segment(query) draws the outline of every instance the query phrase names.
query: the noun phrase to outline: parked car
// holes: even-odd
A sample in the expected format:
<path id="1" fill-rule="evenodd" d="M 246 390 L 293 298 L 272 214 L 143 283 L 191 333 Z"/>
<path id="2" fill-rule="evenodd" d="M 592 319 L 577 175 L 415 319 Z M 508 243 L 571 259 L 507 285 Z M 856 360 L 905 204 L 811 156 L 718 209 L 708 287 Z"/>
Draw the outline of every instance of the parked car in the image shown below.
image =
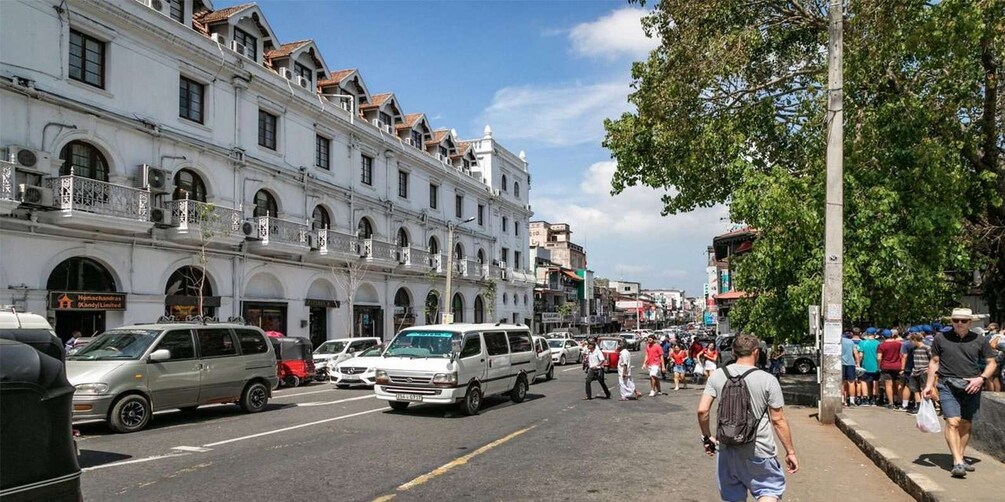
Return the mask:
<path id="1" fill-rule="evenodd" d="M 133 325 L 106 331 L 80 351 L 67 357 L 67 376 L 76 389 L 73 399 L 74 419 L 105 419 L 113 431 L 125 433 L 139 431 L 148 424 L 154 412 L 167 409 L 195 410 L 200 405 L 215 403 L 238 403 L 245 412 L 254 413 L 264 410 L 274 388 L 278 385 L 275 351 L 260 328 L 238 324 L 217 324 L 203 325 L 172 323 Z"/>
<path id="2" fill-rule="evenodd" d="M 629 350 L 633 350 L 636 351 L 640 349 L 641 339 L 636 333 L 632 332 L 628 332 L 624 333 L 619 334 L 625 342 L 626 346 Z"/>
<path id="3" fill-rule="evenodd" d="M 783 345 L 785 351 L 783 358 L 787 371 L 799 374 L 808 374 L 814 372 L 819 363 L 819 350 L 813 345 Z"/>
<path id="4" fill-rule="evenodd" d="M 560 330 L 556 331 L 549 332 L 544 335 L 545 338 L 554 339 L 572 339 L 580 333 L 577 332 Z"/>
<path id="5" fill-rule="evenodd" d="M 551 357 L 554 363 L 560 365 L 564 365 L 570 363 L 575 364 L 581 361 L 582 350 L 579 343 L 572 339 L 550 339 L 547 342 L 551 352 Z"/>
<path id="6" fill-rule="evenodd" d="M 67 379 L 63 358 L 63 346 L 44 317 L 34 314 L 11 311 L 0 311 L 0 431 L 0 500 L 10 501 L 45 500 L 82 500 L 80 481 L 81 472 L 71 426 L 73 387 Z"/>
<path id="7" fill-rule="evenodd" d="M 375 372 L 377 364 L 381 359 L 380 357 L 382 349 L 380 346 L 375 346 L 354 354 L 355 356 L 335 365 L 331 375 L 334 380 L 337 387 L 342 388 L 347 388 L 353 385 L 358 385 L 373 386 L 375 382 Z"/>
<path id="8" fill-rule="evenodd" d="M 554 379 L 554 364 L 551 351 L 547 339 L 540 336 L 532 336 L 536 356 L 535 359 L 535 372 L 531 381 L 542 378 L 548 381 Z"/>
<path id="9" fill-rule="evenodd" d="M 534 344 L 527 326 L 521 325 L 480 324 L 451 324 L 412 327 L 399 332 L 387 347 L 377 368 L 374 390 L 377 398 L 387 401 L 394 410 L 403 411 L 412 403 L 458 404 L 463 413 L 473 415 L 479 411 L 484 397 L 497 394 L 508 394 L 515 403 L 525 400 L 529 384 L 536 372 Z"/>
<path id="10" fill-rule="evenodd" d="M 69 350 L 66 351 L 67 355 L 71 355 L 76 353 L 83 349 L 84 345 L 85 346 L 95 339 L 97 337 L 80 337 Z"/>
<path id="11" fill-rule="evenodd" d="M 337 365 L 342 362 L 351 358 L 367 349 L 381 344 L 381 339 L 374 337 L 360 337 L 356 338 L 345 338 L 326 341 L 318 346 L 313 353 L 313 360 L 315 364 L 316 371 L 332 374 Z M 330 375 L 333 379 L 335 375 Z"/>
<path id="12" fill-rule="evenodd" d="M 598 346 L 604 355 L 607 362 L 606 371 L 611 372 L 617 371 L 617 367 L 619 358 L 619 352 L 618 348 L 619 344 L 623 339 L 619 336 L 615 337 L 602 336 L 604 337 L 598 337 L 597 342 Z"/>
<path id="13" fill-rule="evenodd" d="M 312 354 L 312 345 L 308 339 L 299 337 L 282 337 L 268 337 L 275 350 L 277 359 L 276 368 L 280 385 L 292 387 L 308 384 L 316 377 L 316 370 Z"/>

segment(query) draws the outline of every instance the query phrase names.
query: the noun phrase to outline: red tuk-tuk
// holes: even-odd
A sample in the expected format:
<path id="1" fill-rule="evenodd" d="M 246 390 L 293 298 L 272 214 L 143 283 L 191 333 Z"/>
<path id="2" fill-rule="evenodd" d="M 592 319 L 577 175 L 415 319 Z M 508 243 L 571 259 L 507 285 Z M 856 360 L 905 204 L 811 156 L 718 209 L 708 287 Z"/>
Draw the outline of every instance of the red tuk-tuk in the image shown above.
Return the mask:
<path id="1" fill-rule="evenodd" d="M 619 344 L 624 340 L 619 337 L 598 337 L 596 342 L 604 355 L 607 364 L 606 369 L 607 372 L 616 372 L 619 359 Z"/>
<path id="2" fill-rule="evenodd" d="M 293 387 L 310 383 L 315 378 L 316 370 L 313 358 L 311 342 L 305 338 L 293 337 L 271 337 L 269 338 L 275 349 L 277 364 L 277 375 L 281 386 Z"/>

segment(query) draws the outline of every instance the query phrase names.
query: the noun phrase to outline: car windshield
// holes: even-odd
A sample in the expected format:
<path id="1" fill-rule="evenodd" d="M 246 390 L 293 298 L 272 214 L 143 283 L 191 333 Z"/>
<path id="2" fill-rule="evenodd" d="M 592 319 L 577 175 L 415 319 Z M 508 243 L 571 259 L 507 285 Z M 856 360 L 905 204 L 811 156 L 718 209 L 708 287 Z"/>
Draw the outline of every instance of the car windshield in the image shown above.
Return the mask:
<path id="1" fill-rule="evenodd" d="M 565 341 L 560 339 L 556 339 L 554 340 L 550 340 L 548 341 L 548 345 L 553 348 L 561 348 L 565 345 Z"/>
<path id="2" fill-rule="evenodd" d="M 391 343 L 384 353 L 384 357 L 419 357 L 424 358 L 449 357 L 452 349 L 452 340 L 461 338 L 459 333 L 442 331 L 411 331 L 400 333 Z"/>
<path id="3" fill-rule="evenodd" d="M 605 339 L 597 341 L 601 350 L 608 350 L 608 351 L 617 349 L 618 344 L 617 340 Z"/>
<path id="4" fill-rule="evenodd" d="M 345 349 L 347 342 L 341 341 L 335 341 L 331 342 L 326 342 L 320 345 L 314 352 L 314 354 L 330 354 L 341 353 Z"/>
<path id="5" fill-rule="evenodd" d="M 381 347 L 376 346 L 365 350 L 357 355 L 357 357 L 375 357 L 380 355 L 381 351 Z"/>
<path id="6" fill-rule="evenodd" d="M 138 359 L 151 345 L 161 331 L 157 330 L 118 329 L 104 332 L 77 352 L 66 358 L 70 360 L 119 360 Z"/>

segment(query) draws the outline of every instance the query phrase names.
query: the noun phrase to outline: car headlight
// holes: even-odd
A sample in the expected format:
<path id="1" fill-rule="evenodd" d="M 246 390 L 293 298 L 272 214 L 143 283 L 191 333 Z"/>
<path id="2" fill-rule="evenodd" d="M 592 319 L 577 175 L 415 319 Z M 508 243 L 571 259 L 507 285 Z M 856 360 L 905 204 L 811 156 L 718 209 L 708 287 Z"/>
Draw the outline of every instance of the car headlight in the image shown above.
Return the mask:
<path id="1" fill-rule="evenodd" d="M 375 383 L 383 385 L 389 384 L 390 382 L 389 378 L 385 370 L 379 370 L 379 369 L 375 371 Z"/>
<path id="2" fill-rule="evenodd" d="M 432 383 L 436 385 L 452 385 L 457 383 L 457 373 L 436 373 L 432 379 Z"/>
<path id="3" fill-rule="evenodd" d="M 83 384 L 79 384 L 75 386 L 76 392 L 82 394 L 104 394 L 108 392 L 109 386 L 103 383 L 85 383 Z"/>

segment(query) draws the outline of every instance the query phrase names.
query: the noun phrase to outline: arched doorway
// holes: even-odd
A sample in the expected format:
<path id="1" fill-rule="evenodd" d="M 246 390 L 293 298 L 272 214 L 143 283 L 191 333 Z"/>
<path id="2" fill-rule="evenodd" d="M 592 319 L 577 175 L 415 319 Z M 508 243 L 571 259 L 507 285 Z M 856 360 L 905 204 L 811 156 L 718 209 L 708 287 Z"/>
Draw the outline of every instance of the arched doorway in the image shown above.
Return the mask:
<path id="1" fill-rule="evenodd" d="M 318 205 L 313 209 L 311 224 L 313 230 L 331 229 L 331 218 L 327 210 L 322 205 Z"/>
<path id="2" fill-rule="evenodd" d="M 115 279 L 106 267 L 95 260 L 84 257 L 74 257 L 63 261 L 55 267 L 48 277 L 47 284 L 49 309 L 55 311 L 56 324 L 55 329 L 58 335 L 64 342 L 69 339 L 74 331 L 80 331 L 84 337 L 91 336 L 106 329 L 106 311 L 125 311 L 125 295 L 117 292 Z"/>
<path id="3" fill-rule="evenodd" d="M 259 272 L 250 278 L 245 286 L 244 295 L 245 300 L 242 304 L 242 315 L 249 324 L 257 326 L 266 331 L 276 331 L 284 335 L 288 334 L 287 329 L 288 302 L 281 300 L 286 297 L 283 285 L 277 277 L 267 272 Z"/>
<path id="4" fill-rule="evenodd" d="M 452 306 L 451 310 L 453 317 L 453 323 L 460 323 L 464 322 L 464 301 L 463 296 L 459 293 L 455 293 L 452 300 Z"/>
<path id="5" fill-rule="evenodd" d="M 336 290 L 328 280 L 319 278 L 313 281 L 307 293 L 304 303 L 308 310 L 308 334 L 313 346 L 316 347 L 328 339 L 329 314 L 331 310 L 338 307 L 339 303 L 336 299 Z"/>
<path id="6" fill-rule="evenodd" d="M 176 173 L 174 181 L 175 187 L 172 199 L 179 200 L 188 199 L 193 201 L 206 202 L 207 198 L 207 192 L 205 184 L 200 176 L 190 169 L 181 169 Z"/>
<path id="7" fill-rule="evenodd" d="M 412 303 L 411 296 L 406 288 L 399 288 L 396 293 L 394 299 L 394 328 L 395 332 L 405 328 L 415 325 L 415 317 L 412 311 Z"/>
<path id="8" fill-rule="evenodd" d="M 425 324 L 437 324 L 439 321 L 440 301 L 438 292 L 433 290 L 428 293 L 424 304 Z"/>
<path id="9" fill-rule="evenodd" d="M 357 289 L 353 298 L 353 337 L 376 337 L 383 340 L 383 311 L 378 293 L 375 287 L 369 283 L 363 283 Z"/>
<path id="10" fill-rule="evenodd" d="M 165 315 L 172 316 L 177 320 L 184 320 L 193 316 L 215 317 L 216 308 L 220 306 L 220 297 L 214 296 L 210 280 L 201 268 L 193 266 L 185 266 L 176 270 L 169 278 L 165 287 Z M 200 303 L 202 308 L 200 313 Z"/>
<path id="11" fill-rule="evenodd" d="M 357 237 L 360 239 L 371 239 L 373 236 L 373 226 L 368 218 L 363 218 L 358 222 L 357 233 Z"/>
<path id="12" fill-rule="evenodd" d="M 434 236 L 430 236 L 428 243 L 428 249 L 429 255 L 430 264 L 429 262 L 430 267 L 436 267 L 439 261 L 439 244 L 438 239 Z"/>
<path id="13" fill-rule="evenodd" d="M 485 323 L 484 310 L 484 302 L 481 295 L 477 295 L 474 301 L 474 323 Z"/>
<path id="14" fill-rule="evenodd" d="M 71 141 L 64 146 L 60 154 L 60 159 L 64 161 L 60 171 L 61 175 L 72 175 L 108 182 L 109 172 L 108 163 L 103 154 L 92 144 L 82 141 Z"/>
<path id="15" fill-rule="evenodd" d="M 276 200 L 271 193 L 265 190 L 260 190 L 255 194 L 253 216 L 256 217 L 266 216 L 274 218 L 278 216 L 278 205 Z"/>

